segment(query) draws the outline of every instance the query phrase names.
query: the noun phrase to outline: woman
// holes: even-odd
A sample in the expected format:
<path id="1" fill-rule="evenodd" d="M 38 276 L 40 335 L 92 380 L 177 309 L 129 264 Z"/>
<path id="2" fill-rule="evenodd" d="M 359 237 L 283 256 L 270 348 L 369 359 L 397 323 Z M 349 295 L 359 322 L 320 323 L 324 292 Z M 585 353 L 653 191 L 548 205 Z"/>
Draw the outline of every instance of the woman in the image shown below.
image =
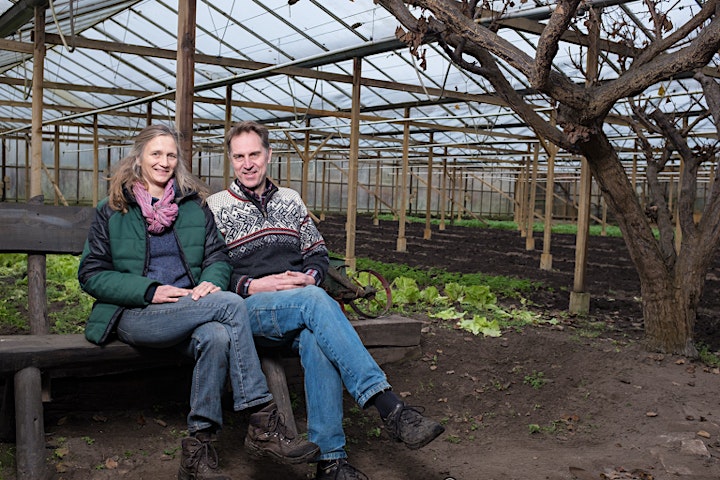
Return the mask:
<path id="1" fill-rule="evenodd" d="M 98 206 L 80 262 L 78 277 L 81 287 L 96 299 L 85 330 L 86 338 L 93 343 L 102 344 L 117 336 L 121 341 L 138 347 L 175 348 L 194 359 L 188 430 L 190 436 L 182 440 L 182 455 L 178 479 L 226 479 L 218 470 L 217 455 L 210 441 L 222 425 L 221 397 L 227 376 L 232 387 L 234 410 L 252 409 L 247 440 L 255 453 L 268 454 L 285 463 L 299 463 L 312 458 L 318 450 L 314 444 L 285 436 L 285 429 L 268 389 L 255 348 L 243 298 L 226 291 L 231 272 L 224 241 L 219 235 L 212 214 L 205 204 L 208 188 L 189 172 L 181 158 L 177 133 L 166 125 L 150 125 L 137 135 L 130 154 L 119 162 L 110 178 L 109 195 Z"/>

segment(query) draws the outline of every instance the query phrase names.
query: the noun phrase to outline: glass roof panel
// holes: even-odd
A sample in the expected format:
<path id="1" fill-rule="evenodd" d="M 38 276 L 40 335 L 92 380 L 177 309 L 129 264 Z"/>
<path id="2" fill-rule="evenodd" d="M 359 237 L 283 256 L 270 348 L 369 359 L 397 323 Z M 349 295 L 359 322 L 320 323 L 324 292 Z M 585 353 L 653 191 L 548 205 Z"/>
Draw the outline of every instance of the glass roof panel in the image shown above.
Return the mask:
<path id="1" fill-rule="evenodd" d="M 502 143 L 512 149 L 521 148 L 526 140 L 535 138 L 520 119 L 494 97 L 488 82 L 453 65 L 438 45 L 423 45 L 424 66 L 393 39 L 399 22 L 371 0 L 326 2 L 306 0 L 289 5 L 287 0 L 198 0 L 197 5 L 196 57 L 195 82 L 199 98 L 194 107 L 197 129 L 218 134 L 224 127 L 226 85 L 232 85 L 232 118 L 250 118 L 294 128 L 304 128 L 306 118 L 318 132 L 343 131 L 337 142 L 347 142 L 354 56 L 362 56 L 362 134 L 380 138 L 376 145 L 397 147 L 403 124 L 388 121 L 404 117 L 406 106 L 417 123 L 415 140 L 429 142 L 429 130 L 435 130 L 434 141 L 460 145 Z M 63 38 L 48 45 L 44 75 L 53 85 L 45 89 L 43 120 L 49 125 L 61 118 L 91 130 L 93 112 L 97 113 L 107 135 L 119 134 L 109 127 L 138 128 L 150 111 L 158 118 L 172 122 L 175 110 L 178 2 L 158 0 L 55 0 L 46 13 L 47 34 L 63 33 Z M 30 122 L 30 83 L 33 72 L 30 33 L 33 27 L 32 11 L 24 11 L 24 26 L 4 37 L 12 43 L 0 51 L 0 132 L 29 128 Z M 641 28 L 638 42 L 653 38 L 652 19 L 639 8 L 644 2 L 604 1 L 602 35 L 616 52 L 626 52 L 623 42 L 630 41 L 631 26 L 617 21 L 629 18 Z M 534 57 L 538 34 L 556 1 L 514 2 L 505 16 L 521 20 L 522 28 L 500 28 L 498 35 Z M 705 106 L 698 84 L 690 79 L 673 82 L 651 88 L 638 99 L 655 102 L 666 111 L 701 111 Z M 555 68 L 576 82 L 584 82 L 587 24 L 584 16 L 574 22 L 554 61 Z M 599 65 L 599 80 L 615 78 L 622 67 L 622 53 L 603 53 Z M 673 29 L 701 7 L 695 0 L 672 2 Z M 500 64 L 513 87 L 529 92 L 526 79 L 507 64 Z M 615 137 L 631 135 L 627 125 L 610 125 L 607 130 Z M 10 0 L 0 0 L 0 15 L 18 8 Z M 628 104 L 615 105 L 613 115 L 630 115 Z M 549 106 L 541 94 L 530 97 L 540 110 Z M 505 2 L 491 1 L 485 4 L 499 11 Z M 708 130 L 710 124 L 700 123 L 697 129 Z M 75 43 L 69 36 L 72 32 L 80 36 Z M 102 49 L 90 48 L 102 42 Z"/>

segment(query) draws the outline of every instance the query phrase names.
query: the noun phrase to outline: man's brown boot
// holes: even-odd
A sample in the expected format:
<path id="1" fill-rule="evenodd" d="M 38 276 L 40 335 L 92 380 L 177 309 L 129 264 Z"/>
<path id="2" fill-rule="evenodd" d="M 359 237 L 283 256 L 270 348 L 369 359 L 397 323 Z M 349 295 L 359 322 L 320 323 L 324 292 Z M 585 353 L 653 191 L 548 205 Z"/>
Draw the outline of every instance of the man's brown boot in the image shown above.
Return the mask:
<path id="1" fill-rule="evenodd" d="M 283 418 L 279 413 L 275 403 L 271 402 L 268 406 L 250 416 L 248 432 L 245 441 L 245 447 L 252 454 L 256 456 L 268 456 L 280 463 L 293 464 L 309 462 L 317 456 L 319 449 L 317 445 L 292 434 L 288 431 Z"/>
<path id="2" fill-rule="evenodd" d="M 211 436 L 207 434 L 200 434 L 196 437 L 190 437 L 184 438 L 181 442 L 182 450 L 181 463 L 177 478 L 180 480 L 232 480 L 229 476 L 225 475 L 220 471 L 217 452 L 211 442 Z"/>

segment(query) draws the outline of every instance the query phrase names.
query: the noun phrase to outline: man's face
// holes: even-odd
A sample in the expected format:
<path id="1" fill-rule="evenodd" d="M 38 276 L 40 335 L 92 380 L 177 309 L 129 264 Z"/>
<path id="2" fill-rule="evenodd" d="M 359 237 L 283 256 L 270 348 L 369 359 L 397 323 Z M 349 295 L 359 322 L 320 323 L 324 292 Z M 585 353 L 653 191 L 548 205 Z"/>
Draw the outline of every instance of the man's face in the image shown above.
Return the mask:
<path id="1" fill-rule="evenodd" d="M 230 150 L 229 154 L 231 159 L 235 175 L 239 182 L 248 189 L 260 195 L 264 190 L 267 173 L 267 167 L 271 159 L 272 149 L 265 149 L 262 144 L 261 137 L 254 132 L 245 132 L 235 137 L 229 142 Z"/>

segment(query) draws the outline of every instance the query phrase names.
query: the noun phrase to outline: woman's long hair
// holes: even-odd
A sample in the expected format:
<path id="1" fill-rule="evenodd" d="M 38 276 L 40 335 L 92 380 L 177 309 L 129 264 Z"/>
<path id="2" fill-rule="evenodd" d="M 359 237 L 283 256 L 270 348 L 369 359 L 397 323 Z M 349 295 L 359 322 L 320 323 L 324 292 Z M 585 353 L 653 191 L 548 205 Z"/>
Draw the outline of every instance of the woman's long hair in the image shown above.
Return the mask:
<path id="1" fill-rule="evenodd" d="M 151 140 L 159 136 L 169 136 L 174 139 L 178 154 L 178 161 L 174 171 L 175 187 L 182 197 L 193 192 L 198 194 L 203 203 L 209 194 L 209 189 L 207 185 L 189 171 L 185 164 L 179 142 L 179 133 L 171 127 L 164 125 L 150 125 L 139 132 L 135 138 L 130 153 L 116 164 L 110 179 L 108 198 L 108 203 L 112 209 L 126 213 L 129 201 L 127 196 L 136 182 L 142 182 L 147 189 L 148 186 L 142 175 L 140 160 L 144 149 Z"/>

